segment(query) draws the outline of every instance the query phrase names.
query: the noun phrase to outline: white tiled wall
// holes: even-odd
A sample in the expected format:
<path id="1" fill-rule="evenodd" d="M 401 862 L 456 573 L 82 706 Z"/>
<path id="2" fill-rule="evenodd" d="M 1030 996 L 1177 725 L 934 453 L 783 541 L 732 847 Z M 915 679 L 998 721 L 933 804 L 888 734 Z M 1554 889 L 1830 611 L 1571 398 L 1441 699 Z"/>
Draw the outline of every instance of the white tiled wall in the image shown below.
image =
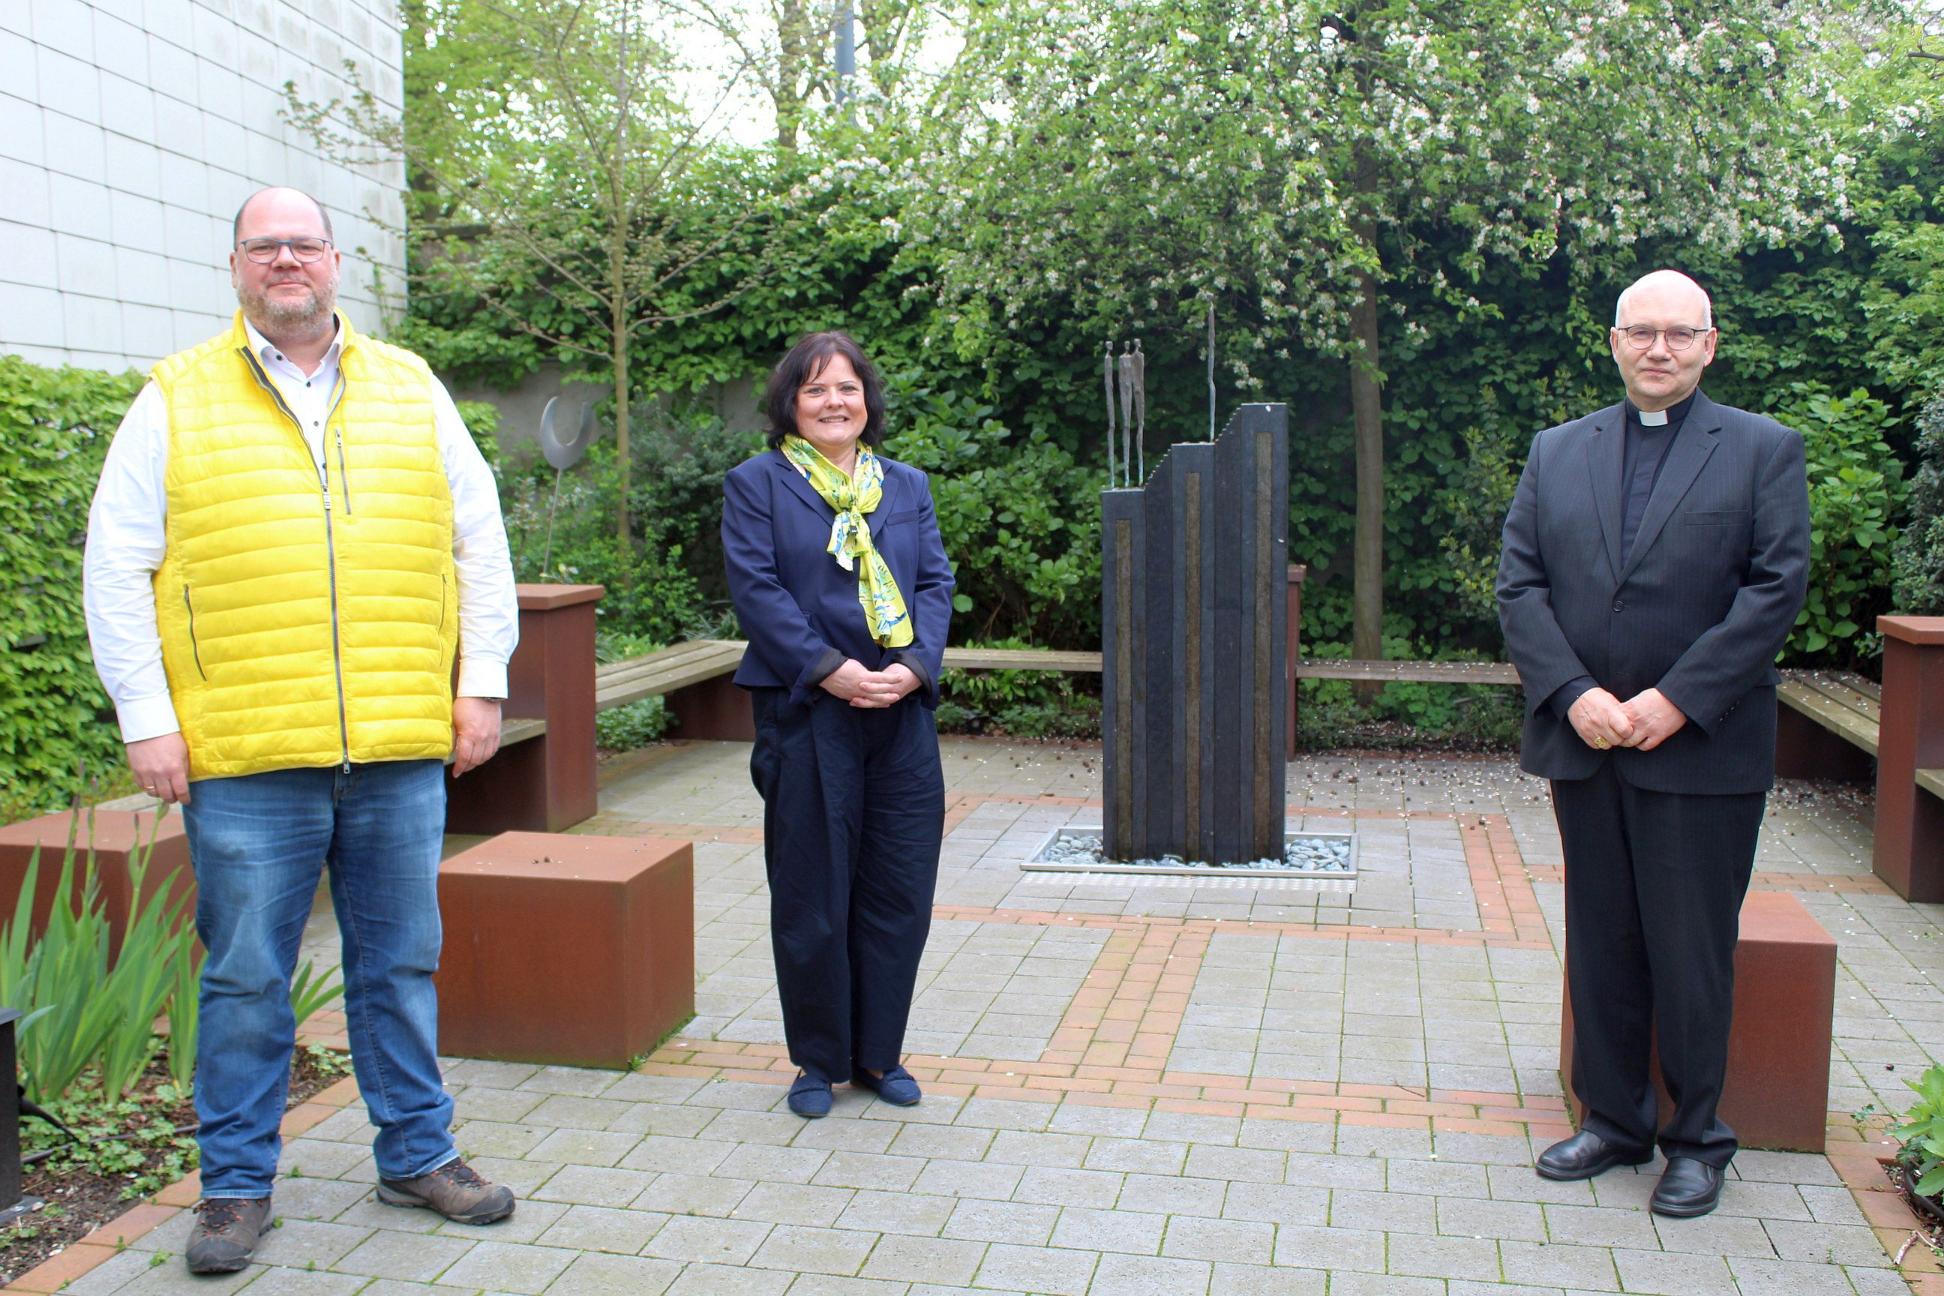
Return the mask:
<path id="1" fill-rule="evenodd" d="M 280 118 L 287 80 L 309 101 L 349 96 L 343 63 L 355 61 L 365 84 L 394 112 L 402 102 L 401 42 L 393 0 L 0 0 L 0 349 L 40 362 L 116 369 L 144 365 L 213 334 L 229 322 L 236 304 L 226 267 L 232 216 L 246 195 L 267 184 L 290 184 L 314 194 L 329 208 L 345 262 L 339 300 L 358 327 L 381 327 L 379 295 L 394 313 L 403 300 L 403 242 L 371 217 L 396 230 L 402 222 L 400 165 L 351 168 L 323 158 L 308 137 Z"/>

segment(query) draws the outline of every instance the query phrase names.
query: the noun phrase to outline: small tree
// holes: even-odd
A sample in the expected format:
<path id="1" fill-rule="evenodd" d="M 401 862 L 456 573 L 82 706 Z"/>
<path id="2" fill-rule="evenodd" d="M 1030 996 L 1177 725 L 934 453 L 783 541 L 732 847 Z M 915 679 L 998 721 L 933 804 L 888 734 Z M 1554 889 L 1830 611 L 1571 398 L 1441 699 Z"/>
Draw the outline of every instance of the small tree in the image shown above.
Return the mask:
<path id="1" fill-rule="evenodd" d="M 337 156 L 401 156 L 406 163 L 411 237 L 410 278 L 419 288 L 474 295 L 508 323 L 612 381 L 617 468 L 626 482 L 631 464 L 631 343 L 649 330 L 721 309 L 761 268 L 696 287 L 746 224 L 772 209 L 745 162 L 712 141 L 713 114 L 693 115 L 677 92 L 678 61 L 653 34 L 667 25 L 668 12 L 650 0 L 403 0 L 408 52 L 406 110 L 394 116 L 347 65 L 355 90 L 349 101 L 306 102 L 288 85 L 288 114 Z M 617 500 L 616 533 L 624 556 L 632 550 L 629 504 L 625 489 Z"/>

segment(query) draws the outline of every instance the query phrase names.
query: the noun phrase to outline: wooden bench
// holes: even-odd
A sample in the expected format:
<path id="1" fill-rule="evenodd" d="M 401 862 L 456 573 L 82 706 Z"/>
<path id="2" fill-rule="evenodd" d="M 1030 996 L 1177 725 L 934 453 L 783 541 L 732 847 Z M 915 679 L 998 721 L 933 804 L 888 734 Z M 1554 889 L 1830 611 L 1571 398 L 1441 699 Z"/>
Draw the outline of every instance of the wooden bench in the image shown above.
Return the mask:
<path id="1" fill-rule="evenodd" d="M 1740 931 L 1734 957 L 1735 983 L 1728 1063 L 1719 1112 L 1745 1148 L 1822 1152 L 1826 1130 L 1837 943 L 1790 892 L 1757 892 L 1747 895 L 1740 916 Z M 1583 1107 L 1571 1086 L 1574 1021 L 1569 991 L 1562 994 L 1560 1072 L 1576 1122 L 1583 1117 Z M 1672 1108 L 1655 1055 L 1650 1065 L 1659 1097 L 1660 1120 L 1664 1121 Z"/>
<path id="2" fill-rule="evenodd" d="M 1873 778 L 1881 710 L 1880 689 L 1875 683 L 1854 673 L 1816 670 L 1789 670 L 1777 690 L 1777 773 L 1784 777 L 1866 782 Z"/>
<path id="3" fill-rule="evenodd" d="M 743 640 L 698 640 L 679 643 L 643 656 L 605 664 L 595 667 L 595 704 L 597 711 L 625 705 L 651 697 L 663 696 L 680 737 L 711 740 L 753 741 L 753 719 L 747 697 L 730 682 L 747 646 Z"/>

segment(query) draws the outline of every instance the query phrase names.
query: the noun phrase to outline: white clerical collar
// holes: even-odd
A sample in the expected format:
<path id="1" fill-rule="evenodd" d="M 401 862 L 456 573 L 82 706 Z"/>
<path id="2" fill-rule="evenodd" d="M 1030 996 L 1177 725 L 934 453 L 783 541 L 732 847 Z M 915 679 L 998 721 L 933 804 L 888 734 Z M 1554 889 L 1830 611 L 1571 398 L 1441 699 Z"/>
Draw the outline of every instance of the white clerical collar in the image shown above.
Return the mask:
<path id="1" fill-rule="evenodd" d="M 1656 427 L 1665 426 L 1669 420 L 1667 411 L 1643 411 L 1637 411 L 1637 419 L 1643 427 Z"/>

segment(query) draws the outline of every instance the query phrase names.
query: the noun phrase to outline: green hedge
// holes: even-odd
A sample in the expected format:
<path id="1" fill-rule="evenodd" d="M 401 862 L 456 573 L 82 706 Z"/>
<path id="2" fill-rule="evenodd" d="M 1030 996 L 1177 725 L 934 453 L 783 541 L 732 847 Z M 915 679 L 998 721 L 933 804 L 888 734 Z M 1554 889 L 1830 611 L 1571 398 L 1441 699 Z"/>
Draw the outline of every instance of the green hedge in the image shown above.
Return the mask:
<path id="1" fill-rule="evenodd" d="M 89 653 L 81 590 L 82 560 L 89 506 L 112 433 L 144 380 L 139 373 L 110 374 L 75 368 L 45 369 L 12 356 L 0 356 L 0 823 L 59 807 L 90 783 L 120 777 L 123 747 Z"/>

